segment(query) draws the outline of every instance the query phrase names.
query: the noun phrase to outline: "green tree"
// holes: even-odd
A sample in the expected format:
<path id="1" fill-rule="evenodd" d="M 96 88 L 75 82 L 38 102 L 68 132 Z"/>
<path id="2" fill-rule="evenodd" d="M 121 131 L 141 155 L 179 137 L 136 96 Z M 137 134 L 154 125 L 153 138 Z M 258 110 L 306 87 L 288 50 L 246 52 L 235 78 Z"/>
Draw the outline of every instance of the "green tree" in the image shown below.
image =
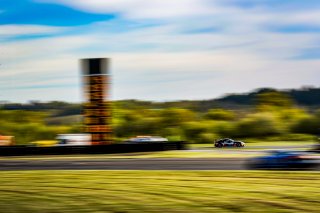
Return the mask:
<path id="1" fill-rule="evenodd" d="M 162 123 L 163 126 L 168 127 L 174 127 L 179 126 L 186 122 L 194 121 L 196 117 L 194 112 L 191 111 L 191 110 L 175 108 L 170 108 L 161 111 Z"/>
<path id="2" fill-rule="evenodd" d="M 199 122 L 188 122 L 183 125 L 183 129 L 184 135 L 188 142 L 197 143 L 199 143 L 200 135 L 207 132 L 207 126 L 204 125 Z"/>
<path id="3" fill-rule="evenodd" d="M 318 119 L 314 116 L 309 116 L 311 117 L 306 117 L 299 120 L 294 124 L 292 125 L 291 130 L 294 133 L 298 133 L 311 134 L 320 135 L 320 124 Z"/>
<path id="4" fill-rule="evenodd" d="M 284 133 L 284 130 L 281 124 L 272 114 L 268 113 L 259 113 L 250 116 L 241 120 L 237 123 L 237 130 L 236 135 L 240 137 L 263 137 L 277 135 Z"/>
<path id="5" fill-rule="evenodd" d="M 205 115 L 205 118 L 212 120 L 233 120 L 235 119 L 235 115 L 234 112 L 230 111 L 231 110 L 217 109 L 213 109 L 209 110 Z"/>
<path id="6" fill-rule="evenodd" d="M 293 100 L 287 95 L 283 93 L 275 91 L 271 92 L 267 92 L 259 94 L 256 95 L 256 103 L 259 110 L 269 110 L 275 108 L 289 108 L 293 106 L 294 104 Z"/>

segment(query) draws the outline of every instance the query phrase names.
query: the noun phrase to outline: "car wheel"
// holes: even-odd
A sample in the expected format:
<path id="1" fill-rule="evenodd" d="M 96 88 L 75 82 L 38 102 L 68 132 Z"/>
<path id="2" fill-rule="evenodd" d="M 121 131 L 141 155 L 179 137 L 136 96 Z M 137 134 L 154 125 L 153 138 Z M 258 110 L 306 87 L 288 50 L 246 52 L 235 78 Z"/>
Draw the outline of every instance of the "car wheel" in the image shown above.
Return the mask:
<path id="1" fill-rule="evenodd" d="M 241 144 L 239 143 L 236 144 L 237 147 L 241 147 Z"/>

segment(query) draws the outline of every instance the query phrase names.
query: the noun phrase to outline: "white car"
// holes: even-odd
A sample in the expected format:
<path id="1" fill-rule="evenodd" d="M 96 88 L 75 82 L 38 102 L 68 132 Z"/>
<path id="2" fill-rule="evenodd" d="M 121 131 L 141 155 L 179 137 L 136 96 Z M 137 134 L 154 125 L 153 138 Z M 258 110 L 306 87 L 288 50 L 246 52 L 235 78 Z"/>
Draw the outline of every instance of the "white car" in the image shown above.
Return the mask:
<path id="1" fill-rule="evenodd" d="M 241 141 L 237 141 L 232 139 L 226 138 L 222 139 L 220 139 L 216 141 L 215 140 L 214 146 L 219 148 L 226 147 L 244 147 L 245 145 L 245 143 Z"/>
<path id="2" fill-rule="evenodd" d="M 91 145 L 91 135 L 89 134 L 60 134 L 56 137 L 57 141 L 56 146 L 82 146 Z"/>
<path id="3" fill-rule="evenodd" d="M 138 137 L 131 138 L 125 142 L 164 142 L 169 141 L 167 140 L 169 139 L 158 136 L 136 136 Z"/>

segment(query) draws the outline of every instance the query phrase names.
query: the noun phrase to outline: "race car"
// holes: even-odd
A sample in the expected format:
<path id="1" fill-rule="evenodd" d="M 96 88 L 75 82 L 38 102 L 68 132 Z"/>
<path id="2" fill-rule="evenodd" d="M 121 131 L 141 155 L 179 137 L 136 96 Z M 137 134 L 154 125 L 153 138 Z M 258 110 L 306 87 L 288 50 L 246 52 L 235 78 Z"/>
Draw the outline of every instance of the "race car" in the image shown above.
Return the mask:
<path id="1" fill-rule="evenodd" d="M 215 140 L 214 146 L 219 148 L 226 147 L 244 147 L 245 145 L 245 143 L 241 141 L 237 141 L 232 139 L 226 138 L 222 139 L 220 139 L 216 141 Z"/>
<path id="2" fill-rule="evenodd" d="M 318 167 L 320 165 L 319 156 L 308 154 L 310 153 L 302 152 L 295 152 L 279 150 L 273 150 L 275 151 L 270 151 L 268 155 L 249 159 L 246 164 L 249 169 L 302 169 Z"/>

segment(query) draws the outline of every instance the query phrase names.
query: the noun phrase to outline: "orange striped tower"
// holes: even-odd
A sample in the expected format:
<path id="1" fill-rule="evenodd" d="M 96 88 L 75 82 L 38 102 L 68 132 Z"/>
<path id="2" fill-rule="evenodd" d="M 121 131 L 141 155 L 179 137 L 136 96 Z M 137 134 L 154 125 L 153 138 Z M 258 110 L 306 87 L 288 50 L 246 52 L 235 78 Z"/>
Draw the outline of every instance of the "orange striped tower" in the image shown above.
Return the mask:
<path id="1" fill-rule="evenodd" d="M 110 74 L 109 73 L 109 59 L 105 58 L 92 58 L 90 59 L 81 59 L 82 73 L 83 78 L 84 90 L 86 101 L 84 105 L 84 132 L 91 134 L 92 138 L 92 145 L 97 145 L 112 144 L 111 112 L 110 102 L 108 100 Z"/>

